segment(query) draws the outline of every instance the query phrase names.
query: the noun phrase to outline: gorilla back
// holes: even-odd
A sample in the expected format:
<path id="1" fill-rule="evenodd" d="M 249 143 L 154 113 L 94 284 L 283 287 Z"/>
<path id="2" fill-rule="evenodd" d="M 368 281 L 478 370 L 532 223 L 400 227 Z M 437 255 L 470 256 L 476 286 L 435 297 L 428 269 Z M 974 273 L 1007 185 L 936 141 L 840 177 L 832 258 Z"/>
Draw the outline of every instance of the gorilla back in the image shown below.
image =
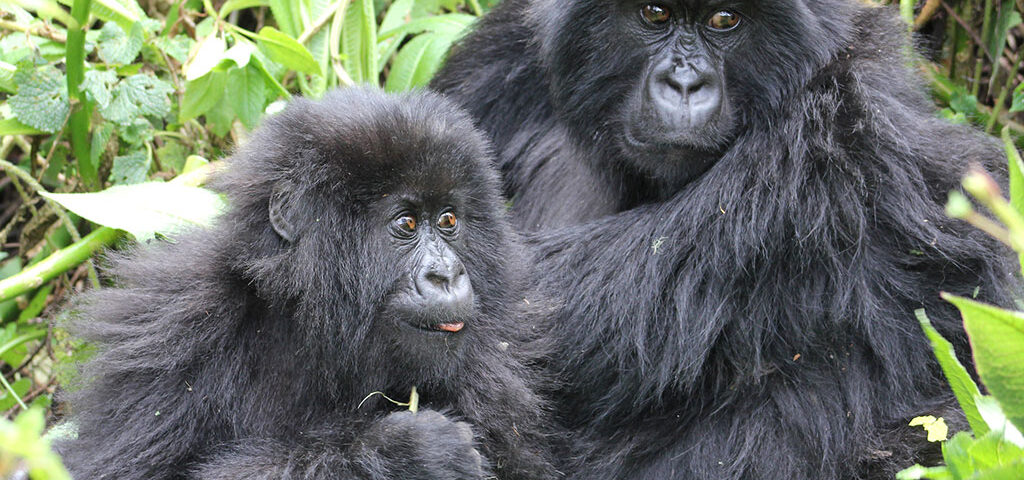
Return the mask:
<path id="1" fill-rule="evenodd" d="M 214 228 L 111 258 L 116 286 L 90 293 L 75 307 L 72 330 L 98 348 L 83 368 L 80 387 L 70 397 L 79 436 L 60 448 L 75 478 L 146 479 L 317 478 L 421 479 L 548 478 L 553 472 L 547 458 L 548 431 L 543 404 L 533 390 L 540 380 L 527 366 L 545 351 L 524 308 L 520 248 L 506 222 L 496 174 L 490 168 L 488 146 L 466 115 L 435 95 L 386 96 L 366 89 L 332 92 L 319 102 L 296 100 L 262 126 L 215 177 L 212 187 L 228 196 L 231 207 Z M 372 392 L 403 400 L 418 387 L 420 412 L 403 411 Z"/>
<path id="2" fill-rule="evenodd" d="M 955 421 L 955 404 L 912 311 L 922 307 L 966 360 L 967 340 L 955 309 L 940 300 L 939 291 L 973 295 L 997 304 L 1010 304 L 1014 260 L 993 240 L 944 214 L 943 203 L 972 160 L 999 174 L 1005 158 L 991 137 L 941 120 L 910 64 L 906 27 L 890 12 L 857 0 L 660 1 L 580 0 L 507 0 L 455 49 L 433 85 L 468 108 L 495 140 L 518 224 L 541 232 L 535 240 L 542 286 L 565 296 L 553 325 L 560 347 L 553 363 L 568 381 L 559 402 L 569 424 L 579 430 L 581 462 L 570 473 L 577 478 L 851 479 L 892 477 L 893 471 L 921 460 L 924 435 L 905 426 L 912 416 L 937 413 Z"/>

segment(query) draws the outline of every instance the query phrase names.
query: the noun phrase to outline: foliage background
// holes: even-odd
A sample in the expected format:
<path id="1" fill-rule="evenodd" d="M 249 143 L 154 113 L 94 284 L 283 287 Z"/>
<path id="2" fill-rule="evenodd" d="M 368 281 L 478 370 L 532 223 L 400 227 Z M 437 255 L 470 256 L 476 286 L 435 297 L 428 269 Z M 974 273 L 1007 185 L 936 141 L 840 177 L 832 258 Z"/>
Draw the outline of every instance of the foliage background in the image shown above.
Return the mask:
<path id="1" fill-rule="evenodd" d="M 205 224 L 222 206 L 219 197 L 199 188 L 209 160 L 221 158 L 267 115 L 293 95 L 320 97 L 327 89 L 362 83 L 376 84 L 394 92 L 426 85 L 451 45 L 495 0 L 0 0 L 0 181 L 0 411 L 9 420 L 33 405 L 44 411 L 51 424 L 63 411 L 52 399 L 71 360 L 87 351 L 52 327 L 70 294 L 103 285 L 90 258 L 98 249 L 128 240 L 148 241 L 188 224 Z M 1009 143 L 1024 146 L 1024 77 L 1021 73 L 1024 0 L 890 0 L 912 27 L 923 58 L 919 65 L 944 116 L 956 122 L 970 122 L 991 133 L 1006 129 Z M 0 476 L 16 462 L 5 447 L 4 432 L 38 438 L 39 421 L 36 417 L 0 427 Z M 40 464 L 51 465 L 42 453 Z"/>

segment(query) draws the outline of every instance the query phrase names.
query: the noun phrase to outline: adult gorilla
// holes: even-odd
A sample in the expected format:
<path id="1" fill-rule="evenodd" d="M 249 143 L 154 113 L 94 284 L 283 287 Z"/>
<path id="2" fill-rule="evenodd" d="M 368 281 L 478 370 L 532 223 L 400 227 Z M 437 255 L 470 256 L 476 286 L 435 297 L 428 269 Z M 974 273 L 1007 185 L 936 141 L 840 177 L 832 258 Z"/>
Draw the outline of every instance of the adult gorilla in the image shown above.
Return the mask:
<path id="1" fill-rule="evenodd" d="M 560 401 L 568 422 L 577 429 L 580 460 L 574 478 L 850 479 L 887 477 L 920 458 L 924 435 L 905 426 L 910 417 L 927 413 L 951 415 L 954 403 L 912 311 L 922 306 L 963 355 L 968 345 L 955 311 L 937 297 L 942 290 L 1006 305 L 1013 262 L 994 241 L 943 214 L 943 203 L 971 160 L 997 171 L 1003 157 L 990 138 L 939 120 L 916 75 L 908 68 L 906 27 L 888 12 L 855 0 L 666 1 L 653 3 L 612 0 L 509 0 L 493 11 L 454 53 L 433 85 L 471 110 L 495 141 L 521 226 L 545 232 L 535 240 L 545 288 L 566 295 L 554 327 L 562 346 L 553 364 L 568 380 Z"/>
<path id="2" fill-rule="evenodd" d="M 233 203 L 217 226 L 118 259 L 114 270 L 119 286 L 93 292 L 76 311 L 74 330 L 99 347 L 83 372 L 84 385 L 72 394 L 73 418 L 79 428 L 78 438 L 60 447 L 71 472 L 80 479 L 398 479 L 423 480 L 544 479 L 556 476 L 546 454 L 550 432 L 541 400 L 532 390 L 540 381 L 526 365 L 543 352 L 524 302 L 521 255 L 504 217 L 497 176 L 490 168 L 488 146 L 466 115 L 435 95 L 389 97 L 368 91 L 350 90 L 328 94 L 322 102 L 297 100 L 265 123 L 213 182 Z M 414 413 L 388 403 L 372 391 L 407 399 L 411 388 L 420 388 L 420 410 Z"/>

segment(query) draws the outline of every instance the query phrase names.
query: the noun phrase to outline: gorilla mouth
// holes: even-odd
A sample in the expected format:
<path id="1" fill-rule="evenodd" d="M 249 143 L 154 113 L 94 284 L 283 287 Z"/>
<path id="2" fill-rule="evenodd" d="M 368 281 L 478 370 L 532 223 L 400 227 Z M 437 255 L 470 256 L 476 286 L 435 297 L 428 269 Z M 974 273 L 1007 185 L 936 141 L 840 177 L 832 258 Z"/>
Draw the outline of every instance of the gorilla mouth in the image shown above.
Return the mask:
<path id="1" fill-rule="evenodd" d="M 427 329 L 434 331 L 453 333 L 459 332 L 464 328 L 465 324 L 464 322 L 450 322 L 446 323 L 439 323 L 428 326 Z"/>

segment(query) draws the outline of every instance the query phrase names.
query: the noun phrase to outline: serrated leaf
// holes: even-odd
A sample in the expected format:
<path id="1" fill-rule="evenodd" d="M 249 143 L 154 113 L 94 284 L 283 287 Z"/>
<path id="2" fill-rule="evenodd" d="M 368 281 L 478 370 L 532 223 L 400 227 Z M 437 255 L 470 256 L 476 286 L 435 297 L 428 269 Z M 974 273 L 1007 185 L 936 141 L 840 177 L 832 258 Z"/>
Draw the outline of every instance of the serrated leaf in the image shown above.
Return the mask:
<path id="1" fill-rule="evenodd" d="M 87 98 L 94 102 L 102 109 L 108 107 L 113 98 L 112 87 L 117 81 L 117 75 L 114 71 L 108 70 L 87 70 L 84 75 L 84 79 L 80 87 L 87 94 Z"/>
<path id="2" fill-rule="evenodd" d="M 182 67 L 186 81 L 192 81 L 201 77 L 207 74 L 223 60 L 227 48 L 225 40 L 217 34 L 213 34 L 201 39 L 195 46 L 187 61 Z"/>
<path id="3" fill-rule="evenodd" d="M 124 65 L 129 64 L 139 55 L 143 42 L 143 32 L 141 23 L 134 23 L 126 36 L 123 29 L 115 23 L 109 22 L 102 27 L 98 41 L 97 52 L 101 59 L 110 64 Z"/>
<path id="4" fill-rule="evenodd" d="M 1006 310 L 965 298 L 944 294 L 943 298 L 957 306 L 964 320 L 964 324 L 970 339 L 978 373 L 990 393 L 998 401 L 1007 417 L 1020 430 L 1024 425 L 1024 347 L 1024 313 Z"/>
<path id="5" fill-rule="evenodd" d="M 111 169 L 109 180 L 112 185 L 125 185 L 141 183 L 146 181 L 151 162 L 148 156 L 145 152 L 134 152 L 130 154 L 115 157 Z"/>
<path id="6" fill-rule="evenodd" d="M 170 183 L 148 182 L 132 185 L 111 187 L 101 192 L 78 194 L 44 194 L 80 216 L 102 225 L 127 231 L 140 240 L 151 238 L 157 233 L 170 237 L 184 228 L 198 226 L 210 226 L 217 215 L 225 209 L 225 203 L 221 196 L 209 190 Z"/>
<path id="7" fill-rule="evenodd" d="M 124 125 L 128 125 L 140 115 L 152 115 L 160 117 L 168 114 L 171 108 L 169 96 L 173 91 L 173 86 L 151 75 L 145 74 L 137 74 L 124 79 L 114 88 L 113 99 L 106 108 L 101 107 L 100 112 L 102 116 L 108 120 Z"/>
<path id="8" fill-rule="evenodd" d="M 113 124 L 104 122 L 98 125 L 93 129 L 90 145 L 90 153 L 88 161 L 91 163 L 91 171 L 98 171 L 98 167 L 100 163 L 101 157 L 107 148 L 107 145 L 114 132 L 115 128 Z M 78 159 L 79 163 L 84 160 Z"/>
<path id="9" fill-rule="evenodd" d="M 287 35 L 272 27 L 263 27 L 256 38 L 260 49 L 272 60 L 291 69 L 310 74 L 321 75 L 320 67 L 306 48 Z"/>
<path id="10" fill-rule="evenodd" d="M 422 34 L 415 37 L 399 50 L 393 63 L 391 72 L 386 82 L 386 90 L 392 92 L 399 92 L 409 90 L 416 87 L 426 85 L 442 64 L 445 55 L 453 41 L 450 37 L 446 37 L 433 34 Z"/>
<path id="11" fill-rule="evenodd" d="M 253 129 L 258 123 L 264 110 L 266 95 L 266 87 L 261 72 L 253 66 L 248 66 L 242 69 L 234 68 L 229 73 L 229 82 L 234 93 L 228 96 L 232 109 L 242 123 L 248 128 Z"/>
<path id="12" fill-rule="evenodd" d="M 227 83 L 227 73 L 211 70 L 208 74 L 186 84 L 186 89 L 179 113 L 179 122 L 183 123 L 205 113 L 215 106 L 225 94 L 225 87 Z"/>
<path id="13" fill-rule="evenodd" d="M 29 67 L 20 67 L 15 74 L 15 83 L 19 85 L 18 93 L 10 97 L 8 102 L 15 117 L 24 124 L 51 133 L 58 131 L 63 125 L 70 109 L 65 82 L 66 77 L 53 66 L 48 65 L 37 68 Z"/>
<path id="14" fill-rule="evenodd" d="M 187 61 L 190 52 L 196 42 L 185 35 L 177 35 L 171 38 L 160 36 L 153 39 L 154 45 L 169 56 L 183 63 Z"/>
<path id="15" fill-rule="evenodd" d="M 952 345 L 933 327 L 923 309 L 918 309 L 915 313 L 926 335 L 930 341 L 935 355 L 975 435 L 979 436 L 988 433 L 988 426 L 980 414 L 975 403 L 975 398 L 980 395 L 980 390 L 956 356 Z"/>

